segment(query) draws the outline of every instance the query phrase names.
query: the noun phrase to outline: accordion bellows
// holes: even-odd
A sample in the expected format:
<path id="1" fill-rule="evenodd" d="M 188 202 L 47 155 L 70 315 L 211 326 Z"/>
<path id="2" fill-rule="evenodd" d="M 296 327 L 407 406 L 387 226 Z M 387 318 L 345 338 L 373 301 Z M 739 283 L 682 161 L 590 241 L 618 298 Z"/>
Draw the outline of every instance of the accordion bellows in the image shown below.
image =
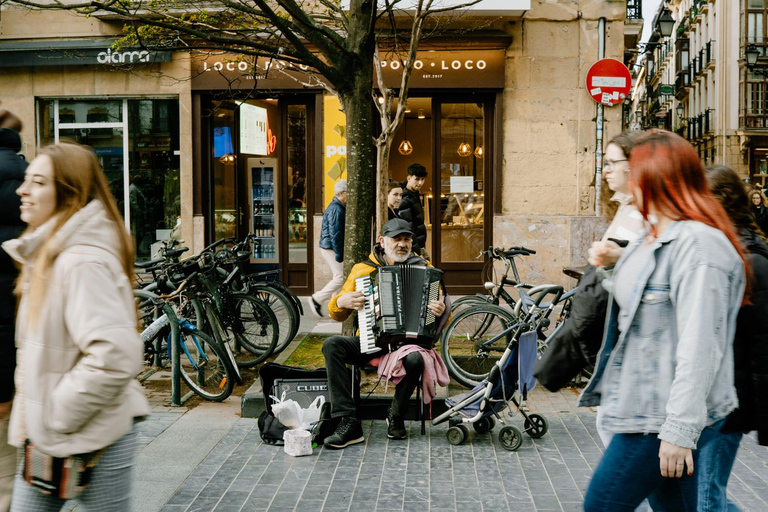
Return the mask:
<path id="1" fill-rule="evenodd" d="M 438 323 L 436 318 L 427 307 L 430 301 L 438 300 L 442 273 L 439 269 L 421 265 L 395 265 L 379 267 L 370 274 L 356 279 L 356 291 L 363 291 L 366 301 L 364 308 L 358 314 L 360 329 L 361 352 L 366 353 L 376 352 L 382 343 L 377 343 L 384 335 L 393 336 L 402 336 L 408 339 L 427 338 L 431 340 L 436 336 Z"/>

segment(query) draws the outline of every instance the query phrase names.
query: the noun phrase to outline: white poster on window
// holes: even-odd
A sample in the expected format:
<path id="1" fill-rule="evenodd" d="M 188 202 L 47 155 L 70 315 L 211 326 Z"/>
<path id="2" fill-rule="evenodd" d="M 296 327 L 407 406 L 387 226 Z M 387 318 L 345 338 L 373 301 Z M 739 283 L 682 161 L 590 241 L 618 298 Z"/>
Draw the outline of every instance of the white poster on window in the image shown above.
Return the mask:
<path id="1" fill-rule="evenodd" d="M 267 110 L 264 108 L 244 103 L 240 105 L 240 152 L 248 154 L 265 156 L 268 154 L 267 143 Z"/>
<path id="2" fill-rule="evenodd" d="M 450 193 L 454 194 L 457 193 L 472 193 L 473 191 L 474 178 L 471 176 L 451 176 L 450 179 Z"/>

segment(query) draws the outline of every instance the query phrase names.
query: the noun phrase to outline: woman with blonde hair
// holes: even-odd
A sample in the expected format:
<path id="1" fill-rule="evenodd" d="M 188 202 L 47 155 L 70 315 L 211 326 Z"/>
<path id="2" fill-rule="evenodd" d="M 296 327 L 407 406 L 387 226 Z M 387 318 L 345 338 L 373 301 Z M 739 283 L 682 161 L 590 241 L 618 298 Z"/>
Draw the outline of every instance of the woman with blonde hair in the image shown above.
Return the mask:
<path id="1" fill-rule="evenodd" d="M 133 245 L 95 154 L 89 148 L 73 143 L 62 143 L 42 148 L 26 170 L 24 181 L 17 192 L 21 197 L 21 217 L 29 226 L 20 238 L 3 243 L 3 248 L 23 267 L 16 291 L 20 298 L 16 330 L 19 359 L 16 378 L 17 394 L 11 417 L 9 442 L 24 451 L 15 483 L 11 510 L 18 512 L 32 510 L 60 510 L 67 498 L 75 496 L 86 510 L 129 511 L 135 443 L 134 422 L 150 414 L 148 403 L 135 377 L 142 366 L 143 347 L 138 334 L 132 290 Z M 88 468 L 88 487 L 73 490 L 54 474 L 38 474 L 41 467 L 55 466 L 74 456 Z"/>

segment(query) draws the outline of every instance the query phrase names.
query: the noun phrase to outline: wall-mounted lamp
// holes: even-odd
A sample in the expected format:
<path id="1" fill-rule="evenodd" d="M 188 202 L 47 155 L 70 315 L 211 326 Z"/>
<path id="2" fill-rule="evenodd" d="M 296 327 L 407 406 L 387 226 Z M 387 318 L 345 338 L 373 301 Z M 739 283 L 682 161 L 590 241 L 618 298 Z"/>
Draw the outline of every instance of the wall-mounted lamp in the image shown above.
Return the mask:
<path id="1" fill-rule="evenodd" d="M 683 114 L 684 108 L 682 104 L 683 103 L 678 103 L 676 109 L 676 111 L 678 119 L 682 121 L 683 119 Z"/>
<path id="2" fill-rule="evenodd" d="M 657 28 L 662 37 L 667 37 L 671 36 L 674 26 L 675 21 L 668 9 L 665 9 L 660 17 L 657 22 Z"/>
<path id="3" fill-rule="evenodd" d="M 761 67 L 757 67 L 758 62 L 761 55 L 761 52 L 755 44 L 749 44 L 745 50 L 745 56 L 746 64 L 748 69 L 751 73 L 764 76 L 768 76 L 768 69 Z"/>
<path id="4" fill-rule="evenodd" d="M 418 119 L 424 119 L 425 117 L 424 111 L 423 109 L 419 109 L 418 112 Z"/>

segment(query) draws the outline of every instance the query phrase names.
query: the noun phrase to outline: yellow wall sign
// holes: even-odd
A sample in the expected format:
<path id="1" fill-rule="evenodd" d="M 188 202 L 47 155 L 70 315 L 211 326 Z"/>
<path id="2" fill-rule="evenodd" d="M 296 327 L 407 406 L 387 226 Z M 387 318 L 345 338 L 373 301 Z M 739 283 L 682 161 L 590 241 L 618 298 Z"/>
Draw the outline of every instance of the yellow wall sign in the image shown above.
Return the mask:
<path id="1" fill-rule="evenodd" d="M 324 98 L 324 173 L 323 210 L 328 205 L 334 196 L 333 189 L 337 180 L 347 178 L 346 135 L 346 116 L 341 110 L 340 102 L 336 96 L 326 94 Z"/>

